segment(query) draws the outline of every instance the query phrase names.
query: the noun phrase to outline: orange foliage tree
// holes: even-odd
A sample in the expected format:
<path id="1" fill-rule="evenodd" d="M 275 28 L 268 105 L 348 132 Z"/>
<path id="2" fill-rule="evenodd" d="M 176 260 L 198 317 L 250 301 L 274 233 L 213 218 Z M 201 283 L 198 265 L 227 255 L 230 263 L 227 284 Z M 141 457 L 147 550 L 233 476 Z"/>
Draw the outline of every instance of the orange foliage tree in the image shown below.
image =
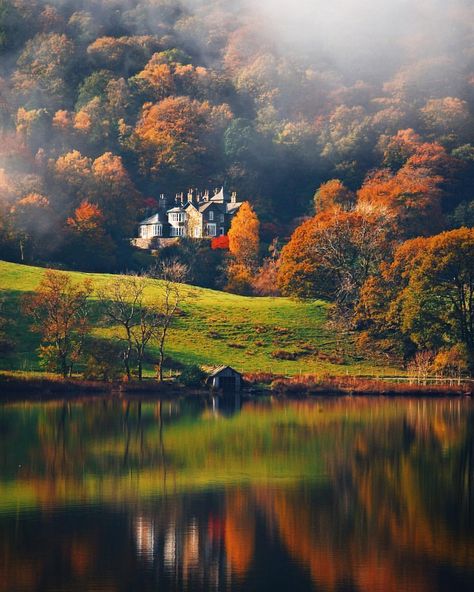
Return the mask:
<path id="1" fill-rule="evenodd" d="M 315 208 L 317 213 L 338 207 L 349 210 L 354 204 L 355 200 L 355 196 L 339 179 L 333 179 L 321 185 L 315 195 Z"/>
<path id="2" fill-rule="evenodd" d="M 210 157 L 214 148 L 215 133 L 224 126 L 231 116 L 230 110 L 226 106 L 214 107 L 208 102 L 201 102 L 185 97 L 169 97 L 155 104 L 145 104 L 140 118 L 136 126 L 131 142 L 139 157 L 139 163 L 143 173 L 147 172 L 153 177 L 170 171 L 181 172 L 192 172 L 204 156 Z"/>
<path id="3" fill-rule="evenodd" d="M 278 283 L 283 295 L 316 298 L 320 297 L 334 299 L 341 305 L 352 306 L 357 299 L 359 291 L 368 276 L 376 270 L 391 248 L 391 219 L 383 215 L 358 211 L 346 212 L 338 210 L 324 212 L 308 220 L 295 230 L 289 242 L 282 250 L 278 277 Z"/>
<path id="4" fill-rule="evenodd" d="M 249 202 L 244 202 L 235 216 L 232 221 L 231 227 L 228 233 L 230 258 L 227 271 L 228 277 L 228 281 L 227 290 L 242 293 L 247 293 L 251 291 L 251 281 L 257 267 L 260 243 L 259 238 L 260 223 L 256 214 Z"/>
<path id="5" fill-rule="evenodd" d="M 163 63 L 163 58 L 158 54 L 154 54 L 143 70 L 136 75 L 132 80 L 142 92 L 148 95 L 154 100 L 161 100 L 174 93 L 174 81 L 172 72 L 170 67 L 167 63 Z"/>
<path id="6" fill-rule="evenodd" d="M 394 174 L 387 169 L 375 171 L 366 180 L 358 193 L 358 204 L 365 206 L 370 206 L 376 209 L 391 211 L 396 217 L 396 224 L 399 234 L 407 238 L 412 236 L 429 234 L 442 228 L 443 218 L 441 207 L 441 199 L 442 193 L 440 187 L 443 180 L 442 176 L 433 171 L 437 162 L 430 167 L 426 157 L 421 153 L 417 153 L 408 159 L 405 165 Z"/>

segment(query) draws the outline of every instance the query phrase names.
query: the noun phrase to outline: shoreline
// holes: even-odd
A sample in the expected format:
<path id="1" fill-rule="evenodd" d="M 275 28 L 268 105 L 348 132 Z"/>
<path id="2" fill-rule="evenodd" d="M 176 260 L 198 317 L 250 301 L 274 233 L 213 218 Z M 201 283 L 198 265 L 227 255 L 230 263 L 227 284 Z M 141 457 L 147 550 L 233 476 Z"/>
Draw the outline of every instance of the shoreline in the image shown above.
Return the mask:
<path id="1" fill-rule="evenodd" d="M 0 402 L 20 400 L 34 400 L 75 399 L 83 397 L 98 397 L 109 398 L 140 397 L 162 399 L 179 398 L 185 396 L 196 396 L 205 397 L 216 393 L 205 387 L 197 388 L 187 387 L 171 381 L 161 383 L 149 379 L 142 382 L 112 382 L 86 381 L 72 378 L 68 379 L 48 376 L 18 376 L 14 374 L 2 373 L 0 377 Z M 464 397 L 474 396 L 474 380 L 453 384 L 428 385 L 424 384 L 403 384 L 377 379 L 332 377 L 327 379 L 300 382 L 294 379 L 278 379 L 270 384 L 260 383 L 249 384 L 241 393 L 244 397 L 258 397 L 269 396 L 279 398 L 294 398 L 340 396 L 436 398 L 449 397 L 455 398 Z"/>

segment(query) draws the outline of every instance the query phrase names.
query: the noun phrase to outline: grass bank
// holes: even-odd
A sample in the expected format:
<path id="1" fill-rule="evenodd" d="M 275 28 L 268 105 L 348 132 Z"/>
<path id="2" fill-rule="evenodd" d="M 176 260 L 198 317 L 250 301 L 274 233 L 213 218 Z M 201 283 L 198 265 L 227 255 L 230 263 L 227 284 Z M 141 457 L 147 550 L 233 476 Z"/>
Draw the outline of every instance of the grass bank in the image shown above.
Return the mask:
<path id="1" fill-rule="evenodd" d="M 186 285 L 182 314 L 174 323 L 167 346 L 167 355 L 182 364 L 197 364 L 207 367 L 228 364 L 243 372 L 266 372 L 290 376 L 306 373 L 333 375 L 385 375 L 399 373 L 399 369 L 380 366 L 356 353 L 352 340 L 345 335 L 338 335 L 327 329 L 326 322 L 329 304 L 321 301 L 300 302 L 285 298 L 266 298 L 244 297 Z M 39 342 L 38 336 L 30 332 L 28 320 L 21 313 L 21 299 L 26 293 L 34 291 L 41 280 L 45 269 L 0 261 L 0 295 L 5 301 L 5 309 L 8 320 L 7 331 L 16 342 L 16 348 L 12 355 L 0 360 L 0 369 L 33 373 L 41 371 L 37 354 Z M 96 288 L 105 287 L 113 276 L 105 274 L 90 274 L 67 272 L 78 282 L 89 276 Z M 147 298 L 151 301 L 160 296 L 160 281 L 150 280 Z M 107 339 L 113 335 L 113 329 L 96 328 L 93 333 L 98 337 Z M 150 350 L 152 356 L 156 356 L 157 350 L 152 346 Z M 148 374 L 153 372 L 150 364 Z"/>

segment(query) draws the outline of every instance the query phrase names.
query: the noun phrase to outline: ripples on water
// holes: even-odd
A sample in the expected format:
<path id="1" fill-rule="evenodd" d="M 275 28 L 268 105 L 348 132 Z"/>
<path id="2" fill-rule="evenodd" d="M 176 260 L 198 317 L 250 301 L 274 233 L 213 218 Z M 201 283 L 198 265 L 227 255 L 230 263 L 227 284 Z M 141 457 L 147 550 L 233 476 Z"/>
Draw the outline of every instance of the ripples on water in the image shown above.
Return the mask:
<path id="1" fill-rule="evenodd" d="M 300 402 L 231 404 L 221 409 L 197 400 L 173 402 L 93 401 L 7 404 L 0 407 L 0 592 L 35 591 L 170 591 L 187 590 L 383 592 L 473 591 L 474 585 L 473 479 L 474 475 L 474 405 L 468 400 L 439 400 L 427 401 L 348 398 Z"/>

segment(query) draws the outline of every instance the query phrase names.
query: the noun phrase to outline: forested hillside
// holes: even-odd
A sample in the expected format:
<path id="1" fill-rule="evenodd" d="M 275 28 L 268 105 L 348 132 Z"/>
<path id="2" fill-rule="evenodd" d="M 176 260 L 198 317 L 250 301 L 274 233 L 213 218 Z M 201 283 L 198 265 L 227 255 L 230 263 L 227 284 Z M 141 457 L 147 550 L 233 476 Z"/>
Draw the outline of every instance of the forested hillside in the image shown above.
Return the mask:
<path id="1" fill-rule="evenodd" d="M 263 240 L 288 236 L 294 218 L 313 213 L 313 194 L 323 182 L 337 178 L 352 191 L 360 190 L 369 201 L 379 190 L 395 201 L 414 181 L 405 163 L 409 159 L 423 171 L 417 189 L 424 197 L 406 215 L 408 227 L 403 234 L 426 234 L 473 220 L 471 184 L 474 178 L 473 120 L 474 88 L 474 13 L 468 0 L 446 3 L 430 0 L 414 3 L 398 0 L 374 12 L 370 3 L 361 7 L 347 0 L 319 5 L 301 0 L 291 7 L 279 2 L 235 0 L 0 0 L 1 86 L 1 254 L 4 258 L 82 265 L 70 252 L 98 253 L 97 267 L 114 270 L 131 264 L 127 238 L 135 233 L 137 220 L 154 206 L 159 193 L 225 185 L 253 204 L 261 218 Z"/>

